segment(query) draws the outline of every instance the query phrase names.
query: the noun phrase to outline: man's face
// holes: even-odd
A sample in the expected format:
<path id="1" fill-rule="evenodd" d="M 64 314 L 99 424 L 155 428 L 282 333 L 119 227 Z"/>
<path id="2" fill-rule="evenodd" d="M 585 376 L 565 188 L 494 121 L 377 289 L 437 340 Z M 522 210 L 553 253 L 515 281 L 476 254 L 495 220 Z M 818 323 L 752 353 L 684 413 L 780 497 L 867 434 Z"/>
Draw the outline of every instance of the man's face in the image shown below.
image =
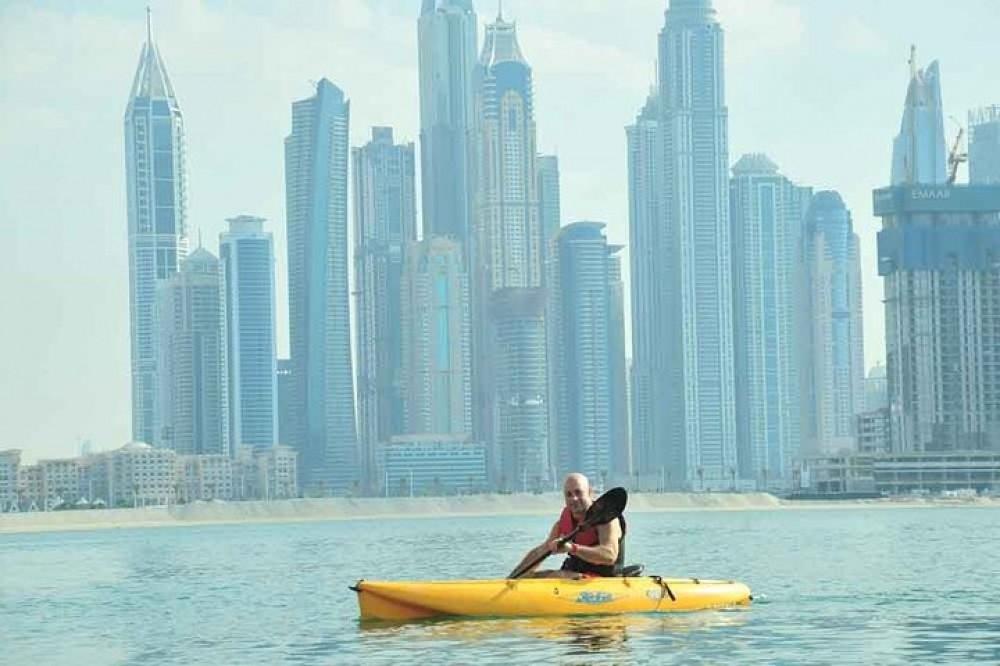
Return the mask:
<path id="1" fill-rule="evenodd" d="M 576 477 L 572 477 L 564 484 L 564 496 L 566 505 L 577 520 L 582 519 L 586 513 L 592 502 L 590 494 L 590 490 L 587 483 Z"/>

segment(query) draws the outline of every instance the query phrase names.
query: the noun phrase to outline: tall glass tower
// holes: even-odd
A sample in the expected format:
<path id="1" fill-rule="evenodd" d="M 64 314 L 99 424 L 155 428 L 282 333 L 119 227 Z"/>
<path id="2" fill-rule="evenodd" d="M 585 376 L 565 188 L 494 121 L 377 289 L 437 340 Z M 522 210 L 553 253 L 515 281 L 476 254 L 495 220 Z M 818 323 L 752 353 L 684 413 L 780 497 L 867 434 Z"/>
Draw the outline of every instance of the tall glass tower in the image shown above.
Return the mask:
<path id="1" fill-rule="evenodd" d="M 803 244 L 806 275 L 803 281 L 808 297 L 802 310 L 806 318 L 800 329 L 804 335 L 802 366 L 804 382 L 801 398 L 803 402 L 802 439 L 805 457 L 828 455 L 855 448 L 856 438 L 855 417 L 864 410 L 864 358 L 861 273 L 858 235 L 854 232 L 851 215 L 839 194 L 833 191 L 820 191 L 813 196 L 807 212 Z"/>
<path id="2" fill-rule="evenodd" d="M 294 437 L 299 456 L 305 487 L 322 494 L 343 494 L 359 489 L 361 484 L 354 401 L 349 318 L 347 214 L 349 149 L 348 140 L 350 106 L 342 90 L 324 78 L 317 83 L 315 95 L 292 104 L 292 131 L 285 141 L 286 205 L 288 246 L 290 345 L 295 416 Z"/>
<path id="3" fill-rule="evenodd" d="M 381 478 L 376 467 L 378 447 L 403 432 L 402 386 L 402 285 L 406 246 L 416 240 L 416 207 L 414 150 L 413 143 L 395 145 L 391 127 L 374 127 L 371 142 L 353 151 L 354 212 L 354 251 L 358 368 L 357 393 L 360 443 L 362 448 L 366 480 L 376 482 Z"/>
<path id="4" fill-rule="evenodd" d="M 477 122 L 476 154 L 479 167 L 474 282 L 477 305 L 477 325 L 481 325 L 476 364 L 480 403 L 489 413 L 480 414 L 480 423 L 489 424 L 485 439 L 492 442 L 493 477 L 507 487 L 547 487 L 550 473 L 548 443 L 548 385 L 545 312 L 547 299 L 543 287 L 540 212 L 537 190 L 535 129 L 531 70 L 518 45 L 515 24 L 500 17 L 488 26 L 475 79 Z"/>
<path id="5" fill-rule="evenodd" d="M 556 241 L 558 249 L 558 266 L 553 287 L 558 306 L 554 309 L 558 325 L 555 365 L 558 424 L 558 469 L 561 474 L 579 470 L 595 481 L 606 481 L 612 473 L 621 473 L 622 447 L 620 421 L 624 411 L 625 392 L 623 379 L 624 347 L 618 344 L 623 335 L 623 322 L 617 314 L 615 286 L 620 287 L 613 256 L 620 248 L 608 245 L 602 223 L 582 221 L 567 225 L 560 231 Z"/>
<path id="6" fill-rule="evenodd" d="M 469 251 L 468 244 L 472 221 L 469 138 L 473 122 L 472 86 L 477 46 L 477 21 L 471 0 L 423 0 L 418 26 L 421 166 L 422 181 L 423 237 L 447 236 L 461 243 L 465 252 Z"/>
<path id="7" fill-rule="evenodd" d="M 263 231 L 263 218 L 240 216 L 228 220 L 229 230 L 220 234 L 220 257 L 224 279 L 230 409 L 230 438 L 234 451 L 240 447 L 249 447 L 257 451 L 273 448 L 278 441 L 277 361 L 276 357 L 275 314 L 274 249 L 272 233 Z"/>
<path id="8" fill-rule="evenodd" d="M 916 67 L 914 56 L 911 56 L 911 77 L 907 92 L 900 131 L 893 143 L 891 181 L 893 185 L 908 183 L 944 183 L 946 179 L 947 150 L 944 133 L 939 67 L 937 61 L 933 61 L 928 67 L 922 70 Z"/>
<path id="9" fill-rule="evenodd" d="M 147 39 L 140 56 L 124 118 L 125 162 L 128 217 L 129 279 L 132 393 L 132 440 L 155 443 L 160 436 L 156 422 L 158 381 L 157 370 L 159 326 L 157 320 L 156 294 L 157 286 L 175 274 L 188 249 L 186 222 L 187 214 L 184 125 L 180 109 L 161 57 L 152 37 L 150 19 L 147 13 Z"/>
<path id="10" fill-rule="evenodd" d="M 158 301 L 160 334 L 159 359 L 159 412 L 157 421 L 160 425 L 161 435 L 157 444 L 184 454 L 230 454 L 229 438 L 227 361 L 220 267 L 218 259 L 205 249 L 198 248 L 182 262 L 180 270 L 158 288 Z"/>
<path id="11" fill-rule="evenodd" d="M 659 39 L 658 84 L 635 124 L 629 128 L 630 222 L 634 322 L 633 353 L 637 428 L 635 432 L 640 474 L 657 475 L 673 486 L 703 489 L 729 487 L 736 468 L 735 386 L 732 328 L 732 286 L 728 191 L 728 164 L 727 111 L 724 92 L 723 35 L 710 0 L 672 0 Z"/>
<path id="12" fill-rule="evenodd" d="M 798 310 L 801 275 L 800 247 L 805 213 L 811 197 L 811 189 L 797 186 L 779 172 L 777 166 L 764 154 L 749 154 L 740 158 L 733 167 L 730 195 L 733 248 L 734 349 L 737 390 L 738 476 L 743 482 L 761 488 L 786 486 L 790 482 L 792 458 L 798 458 L 800 439 L 800 393 L 796 314 Z"/>

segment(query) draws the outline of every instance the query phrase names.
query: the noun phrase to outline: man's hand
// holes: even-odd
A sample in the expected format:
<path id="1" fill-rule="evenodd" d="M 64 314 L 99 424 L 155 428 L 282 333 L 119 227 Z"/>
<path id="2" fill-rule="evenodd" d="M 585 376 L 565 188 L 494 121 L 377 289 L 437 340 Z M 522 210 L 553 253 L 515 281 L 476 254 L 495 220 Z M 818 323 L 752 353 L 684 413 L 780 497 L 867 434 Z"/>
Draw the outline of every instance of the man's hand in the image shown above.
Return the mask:
<path id="1" fill-rule="evenodd" d="M 570 550 L 570 544 L 562 542 L 561 538 L 557 538 L 548 542 L 548 550 L 552 553 L 556 554 L 563 553 L 568 553 Z"/>

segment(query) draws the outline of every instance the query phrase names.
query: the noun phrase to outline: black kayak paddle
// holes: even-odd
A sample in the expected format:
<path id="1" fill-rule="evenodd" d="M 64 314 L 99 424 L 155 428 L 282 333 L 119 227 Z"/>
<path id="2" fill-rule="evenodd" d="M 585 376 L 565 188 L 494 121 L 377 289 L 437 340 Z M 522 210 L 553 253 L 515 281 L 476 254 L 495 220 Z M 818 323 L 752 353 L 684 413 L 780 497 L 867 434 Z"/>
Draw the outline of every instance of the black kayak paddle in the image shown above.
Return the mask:
<path id="1" fill-rule="evenodd" d="M 610 522 L 620 517 L 624 510 L 627 502 L 627 491 L 621 487 L 616 487 L 607 491 L 594 501 L 588 509 L 583 520 L 568 534 L 560 539 L 560 545 L 565 545 L 579 532 L 588 528 Z M 549 556 L 553 552 L 547 551 L 522 568 L 511 573 L 507 578 L 512 579 L 519 578 L 531 570 Z"/>

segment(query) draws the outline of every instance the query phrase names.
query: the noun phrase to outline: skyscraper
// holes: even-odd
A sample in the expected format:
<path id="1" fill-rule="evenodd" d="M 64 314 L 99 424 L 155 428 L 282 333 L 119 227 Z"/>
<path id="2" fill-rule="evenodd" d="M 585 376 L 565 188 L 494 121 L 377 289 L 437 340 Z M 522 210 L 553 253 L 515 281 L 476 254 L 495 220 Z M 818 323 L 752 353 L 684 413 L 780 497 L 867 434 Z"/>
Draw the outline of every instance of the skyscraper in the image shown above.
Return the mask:
<path id="1" fill-rule="evenodd" d="M 735 394 L 732 325 L 732 287 L 728 192 L 728 147 L 723 64 L 723 35 L 710 0 L 672 0 L 659 39 L 658 84 L 633 126 L 627 130 L 630 186 L 630 224 L 633 302 L 633 354 L 636 409 L 635 445 L 639 455 L 639 473 L 669 477 L 671 485 L 701 488 L 728 488 L 736 466 Z"/>
<path id="2" fill-rule="evenodd" d="M 615 304 L 611 278 L 613 274 L 612 257 L 619 248 L 609 245 L 603 232 L 604 224 L 596 222 L 577 222 L 564 227 L 557 236 L 558 262 L 554 291 L 557 302 L 558 337 L 555 375 L 558 428 L 558 471 L 563 474 L 576 470 L 584 473 L 596 481 L 619 471 L 622 444 L 618 427 L 625 399 L 624 384 L 618 376 L 624 365 L 624 348 L 613 343 L 622 339 L 621 321 L 614 313 Z"/>
<path id="3" fill-rule="evenodd" d="M 355 418 L 349 316 L 347 216 L 349 103 L 340 89 L 324 77 L 316 86 L 316 95 L 292 104 L 292 131 L 285 141 L 285 160 L 289 287 L 290 346 L 294 390 L 293 403 L 296 413 L 294 431 L 305 487 L 321 493 L 344 493 L 356 489 L 361 483 Z"/>
<path id="4" fill-rule="evenodd" d="M 402 368 L 401 379 L 403 430 L 407 435 L 445 435 L 472 438 L 472 402 L 471 329 L 469 282 L 459 242 L 439 236 L 410 244 L 406 252 L 401 301 Z"/>
<path id="5" fill-rule="evenodd" d="M 855 448 L 855 417 L 864 410 L 864 357 L 861 274 L 858 236 L 854 232 L 851 216 L 839 194 L 832 191 L 820 191 L 813 196 L 807 212 L 803 243 L 805 275 L 802 283 L 808 291 L 800 312 L 803 316 L 799 328 L 802 347 L 802 441 L 804 457 L 830 455 Z"/>
<path id="6" fill-rule="evenodd" d="M 500 16 L 488 26 L 474 84 L 477 118 L 477 170 L 479 177 L 474 283 L 481 328 L 476 363 L 480 404 L 484 409 L 480 421 L 489 431 L 484 438 L 492 443 L 493 477 L 508 487 L 547 486 L 550 471 L 548 444 L 548 383 L 545 316 L 546 296 L 543 286 L 540 215 L 537 192 L 535 131 L 531 69 L 519 48 L 515 25 Z"/>
<path id="7" fill-rule="evenodd" d="M 626 353 L 627 345 L 625 333 L 625 299 L 621 257 L 617 254 L 623 247 L 618 245 L 610 245 L 608 260 L 609 316 L 609 341 L 608 352 L 610 360 L 611 380 L 610 388 L 611 402 L 611 473 L 615 483 L 631 482 L 633 469 L 629 427 L 629 394 L 628 383 L 629 371 Z"/>
<path id="8" fill-rule="evenodd" d="M 993 105 L 976 110 L 969 113 L 969 141 L 968 145 L 969 179 L 970 184 L 1000 184 L 1000 105 Z"/>
<path id="9" fill-rule="evenodd" d="M 463 252 L 467 252 L 472 220 L 472 187 L 470 177 L 469 137 L 473 122 L 472 83 L 477 51 L 477 21 L 471 0 L 423 0 L 418 26 L 420 104 L 420 129 L 423 221 L 423 235 L 426 239 L 434 235 L 449 236 L 463 245 Z"/>
<path id="10" fill-rule="evenodd" d="M 416 206 L 413 143 L 394 145 L 392 128 L 374 127 L 371 142 L 353 151 L 354 211 L 354 252 L 358 369 L 357 383 L 359 434 L 366 481 L 375 483 L 379 478 L 376 467 L 378 445 L 403 432 L 402 375 L 402 286 L 404 255 L 407 244 L 416 240 Z"/>
<path id="11" fill-rule="evenodd" d="M 926 69 L 921 70 L 916 67 L 915 55 L 911 55 L 911 79 L 908 87 L 900 131 L 893 142 L 891 184 L 910 183 L 946 183 L 947 148 L 944 133 L 939 70 L 937 61 L 933 61 Z"/>
<path id="12" fill-rule="evenodd" d="M 733 167 L 730 195 L 733 253 L 734 346 L 738 440 L 738 476 L 743 481 L 763 488 L 790 483 L 791 459 L 799 455 L 800 417 L 799 357 L 796 331 L 808 321 L 797 322 L 798 291 L 802 283 L 800 244 L 805 213 L 812 194 L 809 188 L 797 186 L 778 172 L 778 167 L 764 154 L 749 154 L 740 158 Z"/>
<path id="13" fill-rule="evenodd" d="M 127 195 L 132 396 L 132 440 L 153 443 L 159 435 L 155 418 L 158 403 L 157 394 L 158 325 L 156 299 L 157 286 L 176 273 L 180 262 L 188 252 L 184 124 L 179 105 L 159 52 L 153 41 L 150 22 L 147 14 L 147 40 L 142 49 L 124 119 L 126 190 Z"/>
<path id="14" fill-rule="evenodd" d="M 670 324 L 671 315 L 664 300 L 669 293 L 661 284 L 672 276 L 661 268 L 661 260 L 671 252 L 671 236 L 663 223 L 663 175 L 664 163 L 660 127 L 659 96 L 654 89 L 633 124 L 626 128 L 628 169 L 632 331 L 632 360 L 629 373 L 631 433 L 634 472 L 640 484 L 648 486 L 654 476 L 658 487 L 662 487 L 660 479 L 666 480 L 666 459 L 658 444 L 681 438 L 683 431 L 683 410 L 680 402 L 668 403 L 664 399 L 667 385 L 681 381 L 682 376 L 680 365 L 668 361 L 680 353 L 678 329 Z M 676 259 L 672 258 L 671 265 L 676 265 Z M 676 485 L 684 485 L 679 478 Z"/>
<path id="15" fill-rule="evenodd" d="M 556 401 L 553 396 L 557 395 L 556 376 L 556 365 L 555 360 L 559 353 L 559 333 L 556 323 L 558 319 L 558 300 L 552 296 L 551 287 L 556 281 L 557 255 L 555 240 L 561 225 L 561 203 L 558 158 L 554 155 L 539 155 L 536 159 L 536 173 L 540 218 L 541 249 L 543 269 L 542 273 L 543 283 L 550 296 L 547 300 L 546 315 L 546 342 L 549 367 L 548 389 L 550 398 L 548 403 L 549 439 L 549 457 L 551 461 L 558 461 L 558 417 Z"/>
<path id="16" fill-rule="evenodd" d="M 158 288 L 159 354 L 159 413 L 160 435 L 155 443 L 183 454 L 226 454 L 230 452 L 229 441 L 228 396 L 226 340 L 219 260 L 204 248 L 198 248 L 182 262 L 180 271 Z"/>
<path id="17" fill-rule="evenodd" d="M 273 448 L 278 441 L 277 364 L 276 360 L 274 254 L 272 233 L 263 231 L 263 219 L 245 215 L 229 219 L 229 230 L 220 234 L 220 257 L 224 278 L 227 343 L 230 440 L 234 451 L 240 447 L 250 447 L 257 451 Z"/>
<path id="18" fill-rule="evenodd" d="M 943 116 L 936 62 L 925 70 L 913 69 L 900 130 L 894 144 L 891 186 L 874 192 L 874 213 L 882 218 L 882 228 L 878 235 L 878 268 L 884 280 L 890 443 L 895 452 L 990 449 L 1000 450 L 1000 316 L 1000 185 L 985 184 L 955 185 L 947 183 L 943 142 Z M 910 163 L 918 168 L 901 168 Z"/>

